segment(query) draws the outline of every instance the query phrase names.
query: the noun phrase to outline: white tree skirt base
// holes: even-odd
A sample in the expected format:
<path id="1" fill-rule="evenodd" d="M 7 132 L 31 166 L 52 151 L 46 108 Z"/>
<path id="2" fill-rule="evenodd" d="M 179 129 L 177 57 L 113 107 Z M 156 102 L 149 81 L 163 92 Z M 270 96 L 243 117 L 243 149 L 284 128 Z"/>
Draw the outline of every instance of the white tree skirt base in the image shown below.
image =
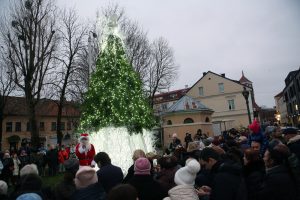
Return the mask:
<path id="1" fill-rule="evenodd" d="M 98 131 L 90 133 L 90 143 L 94 145 L 96 153 L 101 152 L 106 152 L 110 157 L 113 164 L 121 168 L 124 174 L 126 174 L 128 169 L 133 163 L 132 157 L 133 153 L 136 149 L 142 149 L 146 153 L 155 151 L 154 146 L 155 139 L 154 138 L 154 132 L 150 131 L 143 130 L 143 134 L 134 134 L 130 135 L 126 128 L 120 127 L 122 128 L 106 127 L 108 128 L 103 128 Z"/>

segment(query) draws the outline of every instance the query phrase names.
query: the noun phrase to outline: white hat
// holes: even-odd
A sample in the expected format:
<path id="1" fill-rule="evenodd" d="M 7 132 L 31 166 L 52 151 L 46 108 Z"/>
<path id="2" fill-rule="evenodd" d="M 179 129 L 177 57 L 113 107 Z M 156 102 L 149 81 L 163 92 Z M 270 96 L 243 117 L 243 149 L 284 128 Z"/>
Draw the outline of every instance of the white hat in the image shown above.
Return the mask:
<path id="1" fill-rule="evenodd" d="M 201 168 L 199 162 L 194 159 L 189 159 L 186 161 L 186 165 L 178 170 L 175 174 L 174 181 L 177 185 L 194 185 L 197 173 L 199 172 Z"/>
<path id="2" fill-rule="evenodd" d="M 98 178 L 95 170 L 89 166 L 81 166 L 77 172 L 74 180 L 77 189 L 84 188 L 85 188 L 90 185 L 98 182 Z"/>
<path id="3" fill-rule="evenodd" d="M 6 182 L 2 180 L 0 180 L 0 194 L 7 195 L 7 191 L 8 187 Z"/>
<path id="4" fill-rule="evenodd" d="M 20 176 L 22 176 L 30 174 L 34 174 L 38 175 L 39 174 L 38 172 L 37 165 L 35 164 L 28 164 L 24 166 L 20 171 Z"/>
<path id="5" fill-rule="evenodd" d="M 177 137 L 176 138 L 178 137 L 177 134 L 177 133 L 173 133 L 172 135 L 172 139 L 173 138 Z"/>

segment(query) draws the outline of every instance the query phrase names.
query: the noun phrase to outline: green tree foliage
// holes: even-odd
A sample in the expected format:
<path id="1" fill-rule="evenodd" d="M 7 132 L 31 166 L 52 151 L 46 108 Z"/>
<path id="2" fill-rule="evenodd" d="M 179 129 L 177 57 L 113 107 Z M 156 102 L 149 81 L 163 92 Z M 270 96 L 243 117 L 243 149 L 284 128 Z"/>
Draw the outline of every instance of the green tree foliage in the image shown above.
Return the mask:
<path id="1" fill-rule="evenodd" d="M 91 78 L 89 88 L 86 94 L 82 110 L 81 127 L 84 129 L 98 129 L 103 127 L 112 126 L 119 127 L 126 126 L 130 132 L 141 132 L 143 128 L 149 129 L 154 126 L 154 119 L 152 110 L 146 100 L 142 90 L 142 83 L 137 74 L 127 60 L 121 39 L 117 35 L 110 34 L 107 39 L 106 45 L 96 63 L 96 69 Z"/>

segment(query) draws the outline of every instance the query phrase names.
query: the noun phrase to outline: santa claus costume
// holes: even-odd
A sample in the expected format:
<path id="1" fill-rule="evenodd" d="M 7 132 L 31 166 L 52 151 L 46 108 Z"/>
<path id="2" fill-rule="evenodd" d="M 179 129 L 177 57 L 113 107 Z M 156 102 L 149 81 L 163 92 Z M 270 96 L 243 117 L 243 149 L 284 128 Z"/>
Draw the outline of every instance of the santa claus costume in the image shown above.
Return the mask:
<path id="1" fill-rule="evenodd" d="M 89 136 L 87 133 L 83 133 L 80 135 L 79 142 L 76 146 L 75 149 L 76 156 L 78 157 L 80 166 L 90 166 L 94 158 L 95 154 L 95 149 L 93 145 L 89 143 Z"/>

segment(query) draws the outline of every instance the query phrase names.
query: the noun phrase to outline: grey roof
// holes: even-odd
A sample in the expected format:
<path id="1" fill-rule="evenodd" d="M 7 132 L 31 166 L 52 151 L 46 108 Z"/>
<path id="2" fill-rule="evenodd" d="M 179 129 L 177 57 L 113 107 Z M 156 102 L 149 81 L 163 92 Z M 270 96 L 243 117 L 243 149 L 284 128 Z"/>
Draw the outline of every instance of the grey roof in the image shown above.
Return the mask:
<path id="1" fill-rule="evenodd" d="M 173 105 L 166 111 L 166 113 L 175 112 L 188 112 L 203 111 L 207 111 L 212 112 L 214 111 L 203 104 L 199 101 L 189 96 L 186 95 L 181 98 Z"/>

